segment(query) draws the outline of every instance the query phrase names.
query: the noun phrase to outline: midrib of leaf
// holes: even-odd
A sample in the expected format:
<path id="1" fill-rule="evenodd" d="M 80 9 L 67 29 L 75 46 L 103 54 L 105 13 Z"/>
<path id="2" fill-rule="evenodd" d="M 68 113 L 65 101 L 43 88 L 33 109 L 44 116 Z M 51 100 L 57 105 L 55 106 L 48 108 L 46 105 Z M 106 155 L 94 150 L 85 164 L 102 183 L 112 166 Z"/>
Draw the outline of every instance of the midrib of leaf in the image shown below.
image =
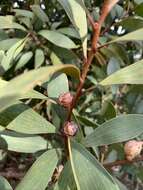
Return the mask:
<path id="1" fill-rule="evenodd" d="M 73 173 L 73 174 L 77 188 L 77 190 L 81 190 L 78 180 L 77 175 L 75 169 L 73 160 L 71 146 L 70 139 L 69 136 L 67 140 L 68 142 L 68 147 L 69 155 L 71 166 Z"/>

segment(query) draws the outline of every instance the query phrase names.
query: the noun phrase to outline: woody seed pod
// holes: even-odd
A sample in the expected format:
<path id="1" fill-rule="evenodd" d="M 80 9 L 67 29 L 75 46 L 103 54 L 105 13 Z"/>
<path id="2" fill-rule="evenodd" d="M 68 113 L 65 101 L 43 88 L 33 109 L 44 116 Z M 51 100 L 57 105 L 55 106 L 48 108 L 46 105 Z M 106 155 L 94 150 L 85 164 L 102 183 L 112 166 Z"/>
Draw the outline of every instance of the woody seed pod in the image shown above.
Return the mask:
<path id="1" fill-rule="evenodd" d="M 62 106 L 66 108 L 69 108 L 72 104 L 73 100 L 73 96 L 70 92 L 66 92 L 66 93 L 60 95 L 58 101 L 58 103 Z"/>
<path id="2" fill-rule="evenodd" d="M 64 125 L 64 129 L 63 130 L 65 135 L 69 136 L 73 136 L 77 133 L 78 127 L 75 123 L 71 121 L 72 122 L 66 122 Z"/>
<path id="3" fill-rule="evenodd" d="M 142 149 L 143 143 L 142 141 L 130 140 L 132 141 L 128 141 L 125 145 L 124 148 L 125 156 L 126 154 L 126 159 L 129 161 L 131 161 L 135 158 L 140 155 Z"/>

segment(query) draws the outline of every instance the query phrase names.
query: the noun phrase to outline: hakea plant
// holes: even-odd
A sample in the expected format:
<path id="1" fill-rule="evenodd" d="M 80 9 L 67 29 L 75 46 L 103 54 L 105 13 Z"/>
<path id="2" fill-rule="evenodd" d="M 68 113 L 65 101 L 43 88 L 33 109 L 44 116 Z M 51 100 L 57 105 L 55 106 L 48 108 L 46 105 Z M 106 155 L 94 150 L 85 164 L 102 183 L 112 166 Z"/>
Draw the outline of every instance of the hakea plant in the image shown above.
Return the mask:
<path id="1" fill-rule="evenodd" d="M 6 24 L 9 19 L 11 25 L 7 24 L 4 29 L 12 28 L 23 31 L 22 36 L 26 33 L 25 37 L 17 42 L 6 52 L 2 52 L 2 56 L 1 67 L 3 68 L 4 76 L 13 69 L 19 70 L 34 56 L 32 51 L 22 54 L 23 49 L 30 47 L 38 48 L 35 52 L 36 62 L 34 70 L 26 72 L 16 77 L 8 82 L 2 79 L 0 81 L 0 138 L 3 143 L 2 148 L 11 151 L 26 153 L 32 153 L 38 157 L 35 162 L 23 177 L 15 189 L 16 190 L 116 190 L 125 189 L 124 185 L 115 176 L 114 166 L 120 166 L 143 160 L 141 153 L 143 143 L 139 136 L 143 133 L 143 116 L 139 114 L 122 114 L 116 118 L 116 106 L 109 102 L 107 97 L 103 98 L 102 102 L 106 107 L 110 105 L 110 110 L 101 109 L 100 113 L 104 118 L 99 117 L 99 122 L 82 117 L 81 113 L 84 108 L 84 104 L 78 109 L 87 92 L 86 100 L 93 90 L 104 94 L 105 88 L 108 92 L 110 84 L 114 92 L 117 84 L 143 84 L 143 79 L 142 75 L 143 69 L 142 61 L 128 66 L 112 74 L 103 80 L 96 81 L 86 75 L 92 71 L 92 65 L 96 58 L 101 63 L 103 59 L 101 52 L 104 48 L 104 54 L 108 47 L 112 44 L 125 41 L 140 40 L 141 28 L 135 31 L 112 40 L 112 35 L 108 36 L 106 42 L 101 38 L 112 26 L 105 26 L 106 20 L 113 9 L 118 4 L 119 0 L 105 0 L 101 5 L 101 9 L 97 20 L 86 7 L 83 0 L 57 0 L 65 10 L 75 29 L 70 27 L 68 32 L 82 42 L 82 47 L 76 44 L 68 37 L 64 34 L 65 30 L 47 30 L 49 20 L 47 16 L 38 5 L 33 5 L 29 8 L 33 11 L 14 10 L 17 21 L 12 20 L 11 16 L 1 17 Z M 55 55 L 58 51 L 57 47 L 61 48 L 59 55 L 66 53 L 66 49 L 73 49 L 83 58 L 77 64 L 80 68 L 72 64 L 62 64 L 60 59 Z M 38 35 L 33 30 L 29 22 L 34 23 L 33 17 L 33 13 L 44 22 L 44 29 L 39 31 Z M 121 148 L 124 153 L 121 159 L 115 158 L 110 160 L 108 154 L 113 149 L 107 145 L 118 144 L 117 149 Z M 52 51 L 51 59 L 54 63 L 54 65 L 38 68 L 43 64 L 44 56 L 51 53 Z M 3 186 L 3 190 L 12 190 L 6 179 L 1 178 L 0 185 L 4 183 L 8 185 L 8 189 Z M 94 86 L 85 90 L 85 85 L 88 80 L 91 80 Z M 32 99 L 41 99 L 33 109 L 28 106 L 33 104 Z M 50 52 L 49 50 L 52 44 L 56 45 Z M 44 117 L 40 116 L 36 111 L 42 112 Z M 88 24 L 89 22 L 89 32 L 92 31 L 88 36 Z M 128 140 L 138 137 L 138 140 Z M 47 95 L 45 92 L 45 87 L 47 90 Z M 42 107 L 45 111 L 40 111 Z M 70 63 L 70 57 L 67 61 Z M 21 19 L 26 17 L 27 20 Z M 92 106 L 93 102 L 88 105 Z M 16 61 L 17 65 L 13 65 Z M 6 117 L 6 124 L 4 119 Z"/>

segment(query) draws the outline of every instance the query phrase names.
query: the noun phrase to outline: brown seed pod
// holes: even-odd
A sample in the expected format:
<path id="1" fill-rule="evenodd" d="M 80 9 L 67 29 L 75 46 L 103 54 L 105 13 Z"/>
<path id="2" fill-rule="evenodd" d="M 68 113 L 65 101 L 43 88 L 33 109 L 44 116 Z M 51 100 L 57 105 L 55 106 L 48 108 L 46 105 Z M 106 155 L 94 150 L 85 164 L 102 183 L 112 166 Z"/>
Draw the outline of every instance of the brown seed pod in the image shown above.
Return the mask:
<path id="1" fill-rule="evenodd" d="M 69 136 L 73 136 L 77 133 L 78 127 L 75 123 L 71 121 L 72 122 L 67 122 L 64 124 L 64 128 L 63 131 L 65 135 Z"/>
<path id="2" fill-rule="evenodd" d="M 142 141 L 130 140 L 132 141 L 127 141 L 129 142 L 125 143 L 124 147 L 124 151 L 126 156 L 126 159 L 129 161 L 131 161 L 135 158 L 140 155 L 142 149 L 143 143 Z"/>
<path id="3" fill-rule="evenodd" d="M 70 92 L 66 92 L 66 93 L 60 95 L 58 101 L 58 103 L 62 106 L 66 108 L 69 108 L 72 104 L 73 100 L 73 96 Z"/>

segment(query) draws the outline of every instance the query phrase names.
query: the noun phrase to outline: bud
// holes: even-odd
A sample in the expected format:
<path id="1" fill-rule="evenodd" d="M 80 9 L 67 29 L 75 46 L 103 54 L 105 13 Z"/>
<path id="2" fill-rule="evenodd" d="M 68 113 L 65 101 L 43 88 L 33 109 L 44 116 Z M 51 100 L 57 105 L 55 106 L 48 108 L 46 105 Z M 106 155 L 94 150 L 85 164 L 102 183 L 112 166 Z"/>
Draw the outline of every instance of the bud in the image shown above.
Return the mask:
<path id="1" fill-rule="evenodd" d="M 125 151 L 126 158 L 128 161 L 132 161 L 133 159 L 140 155 L 142 149 L 143 143 L 142 141 L 130 140 L 132 141 L 127 142 L 124 147 L 124 153 Z"/>
<path id="2" fill-rule="evenodd" d="M 62 106 L 66 108 L 69 108 L 72 104 L 73 100 L 73 96 L 70 92 L 66 92 L 66 93 L 60 95 L 58 101 L 58 103 Z"/>
<path id="3" fill-rule="evenodd" d="M 66 122 L 64 125 L 64 129 L 63 130 L 65 135 L 69 136 L 73 136 L 77 133 L 78 127 L 74 122 Z"/>

